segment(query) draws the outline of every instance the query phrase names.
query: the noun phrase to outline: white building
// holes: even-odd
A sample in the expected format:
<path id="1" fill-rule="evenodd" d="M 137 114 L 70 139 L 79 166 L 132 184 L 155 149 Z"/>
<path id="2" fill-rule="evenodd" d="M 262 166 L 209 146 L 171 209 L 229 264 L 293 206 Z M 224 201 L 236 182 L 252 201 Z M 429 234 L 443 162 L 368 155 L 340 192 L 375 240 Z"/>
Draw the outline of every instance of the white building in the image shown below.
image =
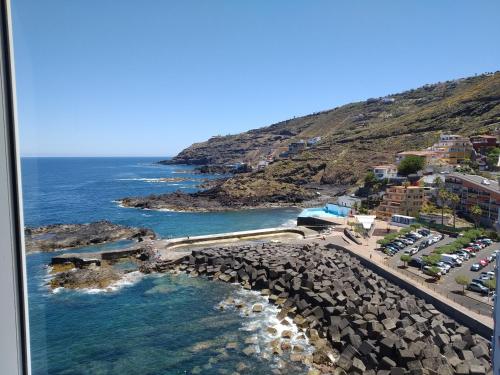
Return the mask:
<path id="1" fill-rule="evenodd" d="M 416 222 L 416 218 L 411 216 L 407 216 L 395 214 L 394 213 L 391 217 L 390 224 L 392 225 L 404 227 L 409 226 L 415 223 Z"/>
<path id="2" fill-rule="evenodd" d="M 389 179 L 397 177 L 398 170 L 395 164 L 388 164 L 386 165 L 381 165 L 373 167 L 373 172 L 378 180 Z"/>
<path id="3" fill-rule="evenodd" d="M 361 205 L 361 199 L 353 196 L 348 195 L 338 196 L 337 204 L 340 206 L 352 208 L 356 203 L 359 208 Z"/>

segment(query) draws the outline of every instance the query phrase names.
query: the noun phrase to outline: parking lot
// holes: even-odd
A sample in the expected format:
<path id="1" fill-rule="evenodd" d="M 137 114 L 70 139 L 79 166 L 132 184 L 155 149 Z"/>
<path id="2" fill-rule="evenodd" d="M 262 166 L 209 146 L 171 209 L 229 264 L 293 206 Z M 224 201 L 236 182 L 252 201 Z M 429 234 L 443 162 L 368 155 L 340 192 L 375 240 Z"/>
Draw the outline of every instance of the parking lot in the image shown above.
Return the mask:
<path id="1" fill-rule="evenodd" d="M 399 251 L 391 257 L 386 258 L 387 264 L 393 268 L 396 268 L 408 275 L 419 278 L 421 282 L 426 282 L 427 286 L 441 293 L 472 310 L 485 315 L 491 315 L 492 298 L 474 291 L 467 290 L 465 295 L 461 294 L 463 286 L 457 284 L 455 280 L 456 276 L 462 275 L 471 280 L 479 277 L 482 272 L 494 271 L 494 261 L 477 271 L 471 271 L 471 265 L 491 255 L 496 250 L 500 249 L 500 243 L 495 243 L 480 250 L 476 254 L 476 256 L 464 261 L 461 266 L 451 268 L 448 272 L 441 276 L 439 281 L 431 283 L 432 277 L 424 274 L 420 268 L 412 267 L 411 266 L 404 270 L 400 268 L 402 264 L 400 257 L 406 250 L 416 246 L 423 241 L 436 235 L 436 232 L 432 232 L 430 236 L 425 237 Z M 437 247 L 442 246 L 452 242 L 456 239 L 445 235 L 441 240 L 417 252 L 411 257 L 418 258 L 425 255 L 429 255 Z"/>

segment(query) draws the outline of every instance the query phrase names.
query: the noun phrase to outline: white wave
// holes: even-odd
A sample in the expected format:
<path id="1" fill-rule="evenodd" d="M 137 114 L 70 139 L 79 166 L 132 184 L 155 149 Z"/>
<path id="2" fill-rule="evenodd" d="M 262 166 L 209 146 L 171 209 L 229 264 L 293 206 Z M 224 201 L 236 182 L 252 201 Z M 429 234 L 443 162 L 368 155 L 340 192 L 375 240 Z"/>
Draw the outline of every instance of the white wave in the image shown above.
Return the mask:
<path id="1" fill-rule="evenodd" d="M 123 178 L 119 179 L 116 180 L 120 181 L 139 181 L 155 183 L 163 182 L 163 183 L 167 182 L 167 181 L 161 178 Z"/>
<path id="2" fill-rule="evenodd" d="M 141 280 L 145 276 L 142 272 L 138 271 L 134 271 L 125 274 L 121 279 L 111 284 L 105 288 L 89 288 L 73 289 L 69 289 L 62 287 L 54 288 L 52 291 L 53 294 L 57 294 L 63 290 L 77 292 L 85 294 L 96 294 L 114 292 L 121 290 L 122 288 L 131 286 L 135 284 Z"/>
<path id="3" fill-rule="evenodd" d="M 297 220 L 295 219 L 290 219 L 280 225 L 280 227 L 289 228 L 293 228 L 297 226 Z"/>
<path id="4" fill-rule="evenodd" d="M 292 345 L 299 345 L 303 347 L 306 354 L 312 354 L 313 348 L 305 334 L 294 324 L 292 319 L 288 317 L 280 320 L 276 317 L 280 310 L 276 305 L 269 303 L 268 298 L 255 291 L 251 291 L 243 289 L 237 289 L 231 297 L 234 299 L 235 304 L 228 304 L 224 300 L 215 307 L 219 309 L 221 305 L 225 308 L 236 309 L 235 305 L 242 302 L 245 306 L 238 310 L 240 315 L 243 319 L 241 330 L 251 333 L 256 340 L 254 344 L 255 349 L 262 348 L 268 348 L 273 340 L 281 337 L 284 330 L 292 331 L 292 339 L 285 339 Z M 256 304 L 262 304 L 263 308 L 262 312 L 252 312 L 252 307 Z M 276 334 L 273 334 L 267 330 L 271 327 L 276 330 Z M 273 364 L 277 364 L 278 358 L 271 359 Z"/>

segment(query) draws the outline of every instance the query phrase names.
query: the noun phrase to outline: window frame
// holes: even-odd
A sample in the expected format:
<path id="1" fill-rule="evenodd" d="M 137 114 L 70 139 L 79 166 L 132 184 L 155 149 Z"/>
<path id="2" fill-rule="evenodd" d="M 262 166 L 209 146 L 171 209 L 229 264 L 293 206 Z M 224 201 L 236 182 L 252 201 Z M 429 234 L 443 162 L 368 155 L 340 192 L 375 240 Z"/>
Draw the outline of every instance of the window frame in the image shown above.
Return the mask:
<path id="1" fill-rule="evenodd" d="M 12 37 L 11 9 L 9 0 L 0 0 L 0 152 L 0 217 L 0 294 L 1 298 L 0 309 L 0 361 L 2 369 L 1 373 L 15 375 L 30 374 L 29 338 L 27 304 L 27 290 L 24 253 L 23 248 L 24 240 L 22 200 L 20 178 L 20 162 L 18 150 L 15 84 Z"/>

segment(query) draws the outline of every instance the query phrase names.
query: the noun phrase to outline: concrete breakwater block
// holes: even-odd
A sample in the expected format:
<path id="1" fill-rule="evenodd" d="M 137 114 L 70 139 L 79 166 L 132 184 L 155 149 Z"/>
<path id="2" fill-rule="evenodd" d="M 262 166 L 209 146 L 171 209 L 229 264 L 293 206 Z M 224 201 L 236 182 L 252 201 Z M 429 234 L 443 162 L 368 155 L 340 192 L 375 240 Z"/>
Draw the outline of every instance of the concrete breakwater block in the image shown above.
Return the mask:
<path id="1" fill-rule="evenodd" d="M 185 272 L 231 283 L 239 283 L 249 289 L 258 290 L 281 308 L 281 318 L 288 316 L 299 329 L 303 330 L 316 350 L 313 361 L 318 366 L 332 366 L 351 374 L 476 374 L 492 373 L 489 343 L 484 338 L 471 333 L 469 329 L 437 311 L 433 305 L 428 304 L 362 266 L 358 260 L 341 250 L 332 251 L 318 245 L 264 244 L 199 249 L 184 257 L 177 267 Z M 259 308 L 256 304 L 253 308 L 258 313 Z"/>

